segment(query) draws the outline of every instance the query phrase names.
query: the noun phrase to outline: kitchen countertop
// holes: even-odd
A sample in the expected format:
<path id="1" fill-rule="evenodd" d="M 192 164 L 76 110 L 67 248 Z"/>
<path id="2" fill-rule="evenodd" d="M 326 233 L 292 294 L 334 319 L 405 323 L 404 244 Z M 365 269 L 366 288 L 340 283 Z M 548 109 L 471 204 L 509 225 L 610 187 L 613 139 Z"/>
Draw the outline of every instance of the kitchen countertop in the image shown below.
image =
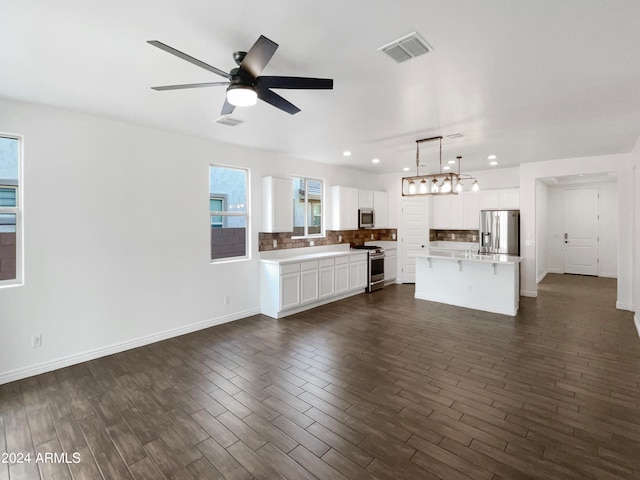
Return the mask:
<path id="1" fill-rule="evenodd" d="M 260 258 L 260 262 L 280 265 L 283 264 L 294 263 L 320 259 L 356 255 L 366 255 L 366 250 L 347 250 L 345 251 L 327 251 L 315 253 L 304 253 L 276 258 Z"/>
<path id="2" fill-rule="evenodd" d="M 462 260 L 466 261 L 490 263 L 513 264 L 521 263 L 522 257 L 514 256 L 503 254 L 483 254 L 471 253 L 468 251 L 452 251 L 436 250 L 418 253 L 417 252 L 416 257 L 429 258 L 437 258 L 454 260 L 458 261 Z"/>

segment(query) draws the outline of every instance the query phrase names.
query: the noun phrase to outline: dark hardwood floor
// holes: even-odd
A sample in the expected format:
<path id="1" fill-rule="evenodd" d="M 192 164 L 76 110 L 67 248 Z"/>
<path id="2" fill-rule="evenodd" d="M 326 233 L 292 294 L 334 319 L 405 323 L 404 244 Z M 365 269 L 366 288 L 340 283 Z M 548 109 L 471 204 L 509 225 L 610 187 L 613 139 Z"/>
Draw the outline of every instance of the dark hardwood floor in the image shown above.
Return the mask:
<path id="1" fill-rule="evenodd" d="M 256 316 L 6 385 L 0 387 L 0 452 L 31 455 L 31 463 L 0 463 L 0 480 L 43 479 L 347 479 L 625 479 L 640 478 L 640 342 L 630 313 L 614 309 L 616 280 L 589 277 L 550 275 L 541 283 L 538 299 L 522 298 L 518 317 L 507 317 L 413 299 L 413 285 L 392 286 L 372 294 L 360 295 L 281 320 Z M 67 457 L 51 458 L 51 454 L 63 452 Z"/>

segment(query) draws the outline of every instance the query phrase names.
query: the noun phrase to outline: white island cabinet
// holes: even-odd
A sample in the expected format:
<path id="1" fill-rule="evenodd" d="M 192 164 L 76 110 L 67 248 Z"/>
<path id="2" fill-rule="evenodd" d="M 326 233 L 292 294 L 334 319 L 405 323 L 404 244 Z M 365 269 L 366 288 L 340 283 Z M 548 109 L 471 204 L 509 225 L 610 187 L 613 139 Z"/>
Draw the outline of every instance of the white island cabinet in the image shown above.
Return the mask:
<path id="1" fill-rule="evenodd" d="M 479 255 L 468 252 L 432 252 L 424 254 L 416 254 L 416 269 L 415 298 L 508 315 L 516 316 L 519 305 L 519 269 L 520 257 L 504 255 Z"/>
<path id="2" fill-rule="evenodd" d="M 344 251 L 340 252 L 330 252 L 260 260 L 260 305 L 261 313 L 274 318 L 279 318 L 356 294 L 364 293 L 367 282 L 366 274 L 367 262 L 367 253 L 360 251 Z"/>

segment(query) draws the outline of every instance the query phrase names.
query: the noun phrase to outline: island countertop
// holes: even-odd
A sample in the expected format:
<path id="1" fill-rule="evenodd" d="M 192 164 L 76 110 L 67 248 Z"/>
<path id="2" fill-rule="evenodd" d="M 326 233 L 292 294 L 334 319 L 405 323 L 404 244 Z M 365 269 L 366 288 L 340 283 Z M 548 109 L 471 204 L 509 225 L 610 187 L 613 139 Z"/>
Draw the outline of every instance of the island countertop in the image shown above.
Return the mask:
<path id="1" fill-rule="evenodd" d="M 462 260 L 466 261 L 490 263 L 511 264 L 516 264 L 521 263 L 522 257 L 503 254 L 484 254 L 472 253 L 468 251 L 459 251 L 436 249 L 431 249 L 425 252 L 416 253 L 416 258 L 435 258 L 456 260 L 457 261 Z"/>

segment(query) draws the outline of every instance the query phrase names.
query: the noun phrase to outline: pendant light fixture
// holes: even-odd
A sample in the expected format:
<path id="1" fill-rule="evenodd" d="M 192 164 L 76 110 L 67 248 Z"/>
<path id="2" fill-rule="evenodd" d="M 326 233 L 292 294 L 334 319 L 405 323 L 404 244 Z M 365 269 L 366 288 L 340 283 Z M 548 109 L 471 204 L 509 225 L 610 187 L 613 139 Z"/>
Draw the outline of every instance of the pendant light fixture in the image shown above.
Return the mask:
<path id="1" fill-rule="evenodd" d="M 416 175 L 402 178 L 402 196 L 427 195 L 441 195 L 458 194 L 463 191 L 463 187 L 462 180 L 468 180 L 472 181 L 472 191 L 476 192 L 479 191 L 479 185 L 476 178 L 460 172 L 461 156 L 457 156 L 457 161 L 451 161 L 448 163 L 457 163 L 457 172 L 453 172 L 443 169 L 442 162 L 442 136 L 439 136 L 416 140 Z M 439 140 L 439 169 L 438 173 L 426 174 L 420 175 L 419 171 L 420 165 L 420 153 L 419 146 L 421 143 Z M 419 187 L 415 186 L 419 183 Z"/>

